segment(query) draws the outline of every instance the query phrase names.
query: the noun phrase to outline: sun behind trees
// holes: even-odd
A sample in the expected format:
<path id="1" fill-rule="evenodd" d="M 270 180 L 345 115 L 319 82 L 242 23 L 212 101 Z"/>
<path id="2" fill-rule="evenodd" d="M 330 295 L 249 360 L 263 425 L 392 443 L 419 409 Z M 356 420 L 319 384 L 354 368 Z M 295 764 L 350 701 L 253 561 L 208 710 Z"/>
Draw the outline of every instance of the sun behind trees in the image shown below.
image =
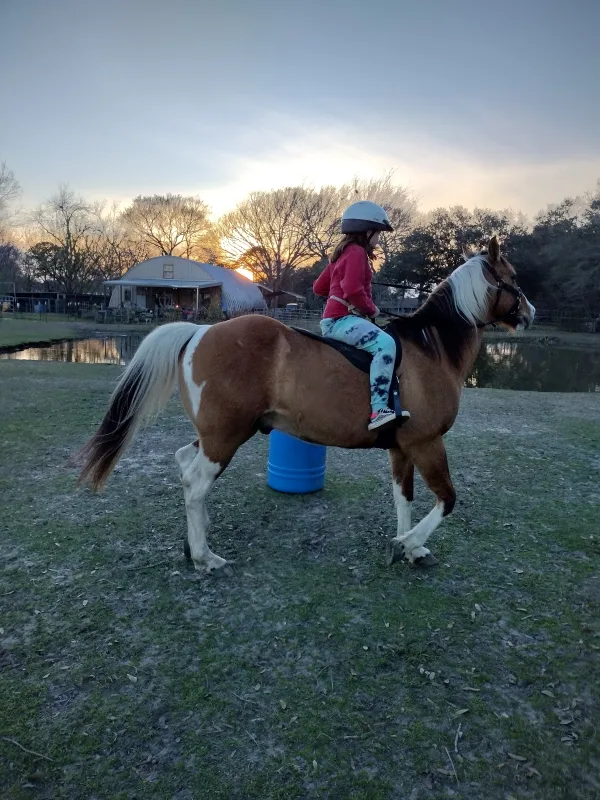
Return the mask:
<path id="1" fill-rule="evenodd" d="M 264 192 L 253 192 L 231 212 L 220 218 L 217 227 L 226 261 L 233 267 L 249 270 L 257 281 L 265 283 L 276 290 L 293 288 L 303 269 L 317 263 L 324 263 L 339 236 L 342 211 L 357 198 L 373 200 L 386 208 L 395 228 L 394 232 L 381 235 L 381 246 L 384 262 L 396 251 L 411 226 L 416 213 L 416 203 L 406 188 L 393 183 L 391 174 L 380 180 L 359 181 L 339 187 L 325 186 L 317 190 L 302 186 L 292 187 Z"/>

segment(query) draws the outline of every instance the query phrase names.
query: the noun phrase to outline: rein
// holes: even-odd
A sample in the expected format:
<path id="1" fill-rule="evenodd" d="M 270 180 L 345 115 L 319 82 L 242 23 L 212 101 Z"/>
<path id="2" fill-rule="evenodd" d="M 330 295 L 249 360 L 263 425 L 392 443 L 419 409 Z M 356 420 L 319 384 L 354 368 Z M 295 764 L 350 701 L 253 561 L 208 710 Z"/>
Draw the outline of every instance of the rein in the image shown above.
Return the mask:
<path id="1" fill-rule="evenodd" d="M 521 289 L 510 284 L 501 279 L 495 268 L 486 261 L 485 266 L 491 274 L 496 282 L 496 297 L 491 313 L 495 313 L 501 297 L 502 291 L 507 291 L 515 297 L 514 304 L 507 313 L 500 318 L 494 321 L 483 323 L 477 323 L 476 327 L 480 329 L 484 328 L 490 325 L 496 327 L 497 323 L 511 317 L 518 311 L 523 294 Z M 373 282 L 372 285 L 400 289 L 405 289 L 410 287 L 398 284 L 379 282 Z M 380 314 L 399 319 L 406 316 L 382 310 Z"/>
<path id="2" fill-rule="evenodd" d="M 522 290 L 518 286 L 514 286 L 508 283 L 501 278 L 495 268 L 490 263 L 486 261 L 485 266 L 492 276 L 496 283 L 496 297 L 491 313 L 495 313 L 501 298 L 502 291 L 506 291 L 515 297 L 514 303 L 506 314 L 496 320 L 484 323 L 482 322 L 477 323 L 476 328 L 481 329 L 489 325 L 496 327 L 498 322 L 502 322 L 516 314 L 519 308 L 523 294 Z M 405 285 L 391 283 L 377 282 L 373 282 L 372 286 L 380 286 L 399 289 L 403 289 L 410 288 Z M 380 314 L 389 317 L 397 319 L 404 319 L 407 315 L 380 310 Z M 364 316 L 347 302 L 335 296 L 334 299 L 348 307 L 350 312 L 360 316 Z"/>

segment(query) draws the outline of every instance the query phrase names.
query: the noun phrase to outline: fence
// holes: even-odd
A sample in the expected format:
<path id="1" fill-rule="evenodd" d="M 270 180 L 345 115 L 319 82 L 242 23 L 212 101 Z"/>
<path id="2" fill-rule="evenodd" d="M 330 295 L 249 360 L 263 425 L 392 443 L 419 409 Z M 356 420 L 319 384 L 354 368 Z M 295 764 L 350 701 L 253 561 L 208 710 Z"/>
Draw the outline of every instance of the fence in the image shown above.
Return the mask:
<path id="1" fill-rule="evenodd" d="M 296 310 L 290 310 L 283 308 L 279 309 L 272 309 L 264 311 L 254 311 L 253 314 L 270 317 L 278 320 L 289 326 L 304 328 L 316 333 L 320 333 L 319 323 L 323 313 L 319 311 L 310 311 L 302 309 Z"/>
<path id="2" fill-rule="evenodd" d="M 71 320 L 82 319 L 93 320 L 101 325 L 109 323 L 155 325 L 175 321 L 186 321 L 210 324 L 229 317 L 221 312 L 202 309 L 195 311 L 183 311 L 179 309 L 164 309 L 157 313 L 136 308 L 126 309 L 115 308 L 101 309 L 94 303 L 67 303 L 50 299 L 40 301 L 30 298 L 17 298 L 17 302 L 10 302 L 5 298 L 0 298 L 0 313 L 0 319 L 4 316 L 20 317 L 33 314 L 40 319 L 47 319 L 49 314 L 60 314 Z M 535 318 L 536 325 L 551 325 L 559 330 L 586 333 L 600 333 L 600 317 L 585 313 L 577 314 L 571 310 L 558 310 L 538 309 Z M 290 326 L 305 328 L 313 332 L 320 332 L 319 323 L 322 315 L 320 311 L 311 311 L 304 309 L 295 310 L 283 308 L 242 312 L 231 316 L 240 316 L 246 313 L 262 315 L 277 319 Z M 409 309 L 386 306 L 384 310 L 388 310 L 395 314 L 409 313 Z"/>
<path id="3" fill-rule="evenodd" d="M 600 314 L 592 314 L 582 313 L 578 314 L 570 309 L 564 310 L 554 310 L 541 309 L 536 310 L 535 321 L 536 325 L 551 325 L 560 330 L 574 332 L 590 332 L 588 333 L 600 332 Z"/>

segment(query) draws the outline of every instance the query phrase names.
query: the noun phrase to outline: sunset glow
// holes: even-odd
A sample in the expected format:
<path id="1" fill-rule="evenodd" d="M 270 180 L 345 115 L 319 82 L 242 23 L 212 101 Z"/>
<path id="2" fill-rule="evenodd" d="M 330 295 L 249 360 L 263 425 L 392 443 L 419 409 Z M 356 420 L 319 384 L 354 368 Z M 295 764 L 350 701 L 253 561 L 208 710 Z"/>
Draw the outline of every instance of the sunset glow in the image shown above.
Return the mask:
<path id="1" fill-rule="evenodd" d="M 241 267 L 236 269 L 236 273 L 237 272 L 242 275 L 246 278 L 251 281 L 254 281 L 254 277 L 252 272 L 249 270 Z"/>

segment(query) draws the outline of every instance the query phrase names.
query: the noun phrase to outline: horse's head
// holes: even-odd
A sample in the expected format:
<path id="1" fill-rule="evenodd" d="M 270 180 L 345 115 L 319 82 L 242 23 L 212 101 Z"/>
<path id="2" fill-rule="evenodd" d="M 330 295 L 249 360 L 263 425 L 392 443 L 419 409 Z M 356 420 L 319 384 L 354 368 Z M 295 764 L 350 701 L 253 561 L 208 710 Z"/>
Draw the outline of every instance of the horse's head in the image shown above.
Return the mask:
<path id="1" fill-rule="evenodd" d="M 499 243 L 495 235 L 489 242 L 488 246 L 478 254 L 465 253 L 466 263 L 455 271 L 449 278 L 458 311 L 470 322 L 478 325 L 498 323 L 512 330 L 529 327 L 533 322 L 535 314 L 535 308 L 527 299 L 517 283 L 515 269 L 501 253 Z"/>
<path id="2" fill-rule="evenodd" d="M 498 239 L 494 236 L 489 242 L 487 250 L 487 270 L 484 266 L 484 272 L 489 272 L 489 280 L 495 288 L 495 296 L 490 304 L 492 320 L 514 330 L 520 327 L 528 328 L 533 322 L 535 314 L 535 309 L 517 284 L 516 271 L 507 259 L 501 254 Z"/>

